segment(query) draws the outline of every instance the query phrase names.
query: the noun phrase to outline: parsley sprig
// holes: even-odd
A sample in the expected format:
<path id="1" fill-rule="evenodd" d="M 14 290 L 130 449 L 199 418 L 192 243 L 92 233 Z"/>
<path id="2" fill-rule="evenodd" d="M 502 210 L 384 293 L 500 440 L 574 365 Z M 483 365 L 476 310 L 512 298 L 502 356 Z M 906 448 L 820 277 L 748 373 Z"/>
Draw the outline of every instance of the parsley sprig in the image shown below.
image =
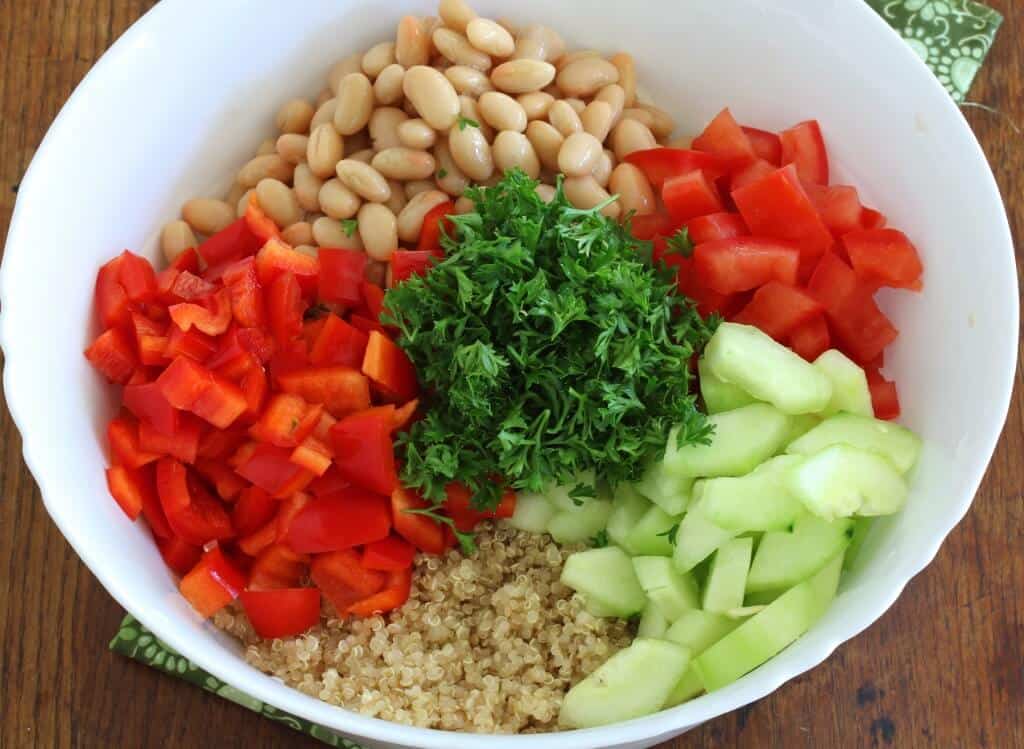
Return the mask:
<path id="1" fill-rule="evenodd" d="M 388 291 L 385 301 L 386 321 L 400 330 L 399 342 L 415 364 L 426 394 L 426 416 L 399 439 L 403 482 L 436 504 L 444 500 L 446 483 L 459 480 L 474 492 L 473 504 L 480 509 L 495 508 L 501 497 L 500 477 L 515 489 L 539 491 L 551 483 L 567 484 L 587 469 L 611 483 L 636 479 L 643 465 L 661 455 L 670 427 L 681 424 L 679 444 L 707 441 L 711 430 L 690 392 L 690 359 L 710 336 L 710 330 L 666 274 L 641 260 L 645 247 L 621 226 L 598 212 L 571 207 L 560 188 L 551 203 L 544 203 L 534 191 L 537 183 L 516 169 L 491 188 L 472 188 L 465 193 L 477 204 L 474 212 L 451 217 L 452 232 L 441 239 L 447 257 L 424 276 L 416 276 Z"/>

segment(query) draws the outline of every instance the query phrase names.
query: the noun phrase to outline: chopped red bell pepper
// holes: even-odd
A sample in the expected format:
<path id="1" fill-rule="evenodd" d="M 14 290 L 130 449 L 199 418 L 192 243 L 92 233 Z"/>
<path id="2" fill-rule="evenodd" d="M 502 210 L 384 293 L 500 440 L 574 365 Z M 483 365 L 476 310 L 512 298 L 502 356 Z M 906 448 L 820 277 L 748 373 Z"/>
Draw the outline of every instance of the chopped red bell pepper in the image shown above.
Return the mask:
<path id="1" fill-rule="evenodd" d="M 305 368 L 283 373 L 278 376 L 278 384 L 283 391 L 301 396 L 309 403 L 321 403 L 333 416 L 338 417 L 368 408 L 370 403 L 369 383 L 367 377 L 359 372 L 343 366 Z"/>
<path id="2" fill-rule="evenodd" d="M 286 497 L 301 489 L 288 490 L 294 485 L 300 482 L 304 475 L 309 473 L 290 461 L 290 450 L 262 443 L 256 443 L 251 452 L 236 468 L 237 473 L 257 486 L 262 488 L 276 497 Z M 310 473 L 307 482 L 312 478 Z"/>
<path id="3" fill-rule="evenodd" d="M 256 256 L 255 262 L 258 281 L 263 288 L 269 288 L 274 279 L 282 273 L 292 273 L 305 295 L 311 298 L 316 292 L 321 269 L 318 259 L 297 251 L 279 239 L 270 239 L 260 250 Z"/>
<path id="4" fill-rule="evenodd" d="M 260 205 L 255 191 L 250 193 L 244 216 L 245 221 L 250 231 L 263 243 L 280 237 L 280 233 L 276 224 L 265 212 Z"/>
<path id="5" fill-rule="evenodd" d="M 777 340 L 783 341 L 789 333 L 811 318 L 820 313 L 823 309 L 819 302 L 800 288 L 774 281 L 770 281 L 756 290 L 750 301 L 731 321 L 757 327 Z"/>
<path id="6" fill-rule="evenodd" d="M 322 248 L 319 251 L 319 297 L 322 301 L 352 307 L 358 306 L 362 300 L 361 284 L 364 278 L 367 257 L 364 252 L 354 250 Z"/>
<path id="7" fill-rule="evenodd" d="M 654 189 L 660 191 L 667 179 L 701 169 L 710 179 L 715 179 L 727 173 L 728 166 L 716 155 L 695 150 L 668 148 L 658 148 L 635 151 L 627 155 L 624 160 L 636 166 L 643 172 Z"/>
<path id="8" fill-rule="evenodd" d="M 280 503 L 271 497 L 268 492 L 259 487 L 250 486 L 241 491 L 236 502 L 232 505 L 231 516 L 232 524 L 239 536 L 246 536 L 272 521 L 276 516 Z"/>
<path id="9" fill-rule="evenodd" d="M 742 217 L 735 213 L 725 212 L 718 212 L 694 218 L 686 223 L 686 228 L 691 242 L 695 245 L 714 240 L 726 239 L 749 234 Z"/>
<path id="10" fill-rule="evenodd" d="M 232 309 L 230 295 L 226 289 L 222 289 L 211 296 L 204 299 L 199 303 L 188 302 L 172 305 L 168 309 L 171 318 L 182 331 L 188 332 L 194 326 L 203 333 L 212 336 L 218 336 L 226 331 L 231 322 L 232 316 Z"/>
<path id="11" fill-rule="evenodd" d="M 195 248 L 187 248 L 177 256 L 174 260 L 170 262 L 168 268 L 180 271 L 187 271 L 194 274 L 199 272 L 199 256 Z"/>
<path id="12" fill-rule="evenodd" d="M 775 133 L 742 125 L 742 130 L 747 136 L 757 157 L 766 161 L 777 167 L 782 166 L 782 146 L 780 137 Z"/>
<path id="13" fill-rule="evenodd" d="M 148 260 L 126 250 L 121 255 L 121 262 L 119 266 L 119 281 L 129 301 L 138 303 L 153 301 L 157 296 L 157 285 L 154 269 Z"/>
<path id="14" fill-rule="evenodd" d="M 368 340 L 367 334 L 346 322 L 336 315 L 330 314 L 324 318 L 324 323 L 309 353 L 309 362 L 316 366 L 341 365 L 354 368 L 361 367 Z"/>
<path id="15" fill-rule="evenodd" d="M 303 324 L 303 317 L 306 307 L 302 297 L 302 291 L 296 278 L 292 273 L 286 271 L 276 276 L 271 282 L 267 291 L 267 306 L 270 328 L 278 347 L 284 347 L 290 341 L 302 334 Z"/>
<path id="16" fill-rule="evenodd" d="M 311 482 L 308 488 L 311 493 L 317 497 L 324 496 L 347 488 L 351 486 L 351 482 L 341 476 L 341 474 L 333 467 L 320 477 Z"/>
<path id="17" fill-rule="evenodd" d="M 333 494 L 315 498 L 307 504 L 292 521 L 285 541 L 292 550 L 302 553 L 322 553 L 360 546 L 387 537 L 391 529 L 390 506 L 386 497 L 355 487 L 351 487 Z"/>
<path id="18" fill-rule="evenodd" d="M 697 245 L 693 253 L 694 268 L 701 283 L 720 294 L 730 294 L 756 288 L 772 280 L 795 286 L 801 251 L 794 245 L 783 241 L 753 237 L 738 237 L 729 239 L 718 240 Z"/>
<path id="19" fill-rule="evenodd" d="M 369 318 L 375 320 L 379 320 L 383 310 L 384 297 L 385 293 L 381 287 L 369 281 L 364 280 L 361 286 L 363 301 L 363 305 Z"/>
<path id="20" fill-rule="evenodd" d="M 402 570 L 389 572 L 385 588 L 379 592 L 350 605 L 346 613 L 361 617 L 367 617 L 388 612 L 401 607 L 408 599 L 411 592 L 411 570 Z"/>
<path id="21" fill-rule="evenodd" d="M 154 427 L 147 421 L 139 421 L 139 445 L 143 450 L 176 458 L 186 463 L 194 463 L 198 454 L 202 428 L 202 424 L 199 419 L 189 413 L 177 412 L 177 423 L 172 433 L 167 433 Z"/>
<path id="22" fill-rule="evenodd" d="M 101 267 L 97 274 L 94 295 L 95 304 L 100 321 L 104 328 L 110 328 L 127 323 L 130 315 L 129 299 L 121 283 L 120 272 L 123 256 L 118 256 Z"/>
<path id="23" fill-rule="evenodd" d="M 389 535 L 388 537 L 368 544 L 364 547 L 361 562 L 362 566 L 366 569 L 384 571 L 394 571 L 406 569 L 412 566 L 416 551 L 412 545 L 395 535 Z"/>
<path id="24" fill-rule="evenodd" d="M 727 107 L 721 111 L 693 141 L 692 146 L 694 150 L 710 153 L 719 158 L 729 171 L 734 171 L 741 169 L 755 159 L 757 155 L 749 137 L 732 116 Z"/>
<path id="25" fill-rule="evenodd" d="M 307 349 L 311 349 L 326 324 L 326 317 L 319 317 L 314 319 L 303 322 L 302 327 L 301 338 L 307 344 Z"/>
<path id="26" fill-rule="evenodd" d="M 172 531 L 185 542 L 201 547 L 210 541 L 227 539 L 234 536 L 230 518 L 223 506 L 182 463 L 172 458 L 162 458 L 156 465 L 156 485 L 162 508 Z"/>
<path id="27" fill-rule="evenodd" d="M 188 544 L 176 536 L 169 535 L 165 537 L 156 537 L 156 543 L 162 557 L 169 568 L 177 574 L 183 576 L 190 572 L 199 562 L 203 553 L 200 547 Z"/>
<path id="28" fill-rule="evenodd" d="M 167 344 L 167 323 L 154 320 L 139 312 L 133 310 L 130 314 L 132 328 L 135 335 L 136 348 L 141 364 L 148 366 L 161 366 L 167 363 L 164 352 Z"/>
<path id="29" fill-rule="evenodd" d="M 272 396 L 259 420 L 250 428 L 249 433 L 255 439 L 280 447 L 295 447 L 308 437 L 319 422 L 323 407 L 321 404 L 309 405 L 302 397 L 287 393 L 280 393 Z"/>
<path id="30" fill-rule="evenodd" d="M 874 209 L 864 207 L 861 212 L 860 223 L 862 229 L 880 229 L 885 227 L 887 223 L 887 219 L 885 215 Z"/>
<path id="31" fill-rule="evenodd" d="M 219 547 L 213 547 L 204 553 L 196 566 L 180 582 L 179 589 L 182 594 L 202 617 L 207 618 L 226 606 L 237 597 L 245 587 L 245 575 L 227 558 Z"/>
<path id="32" fill-rule="evenodd" d="M 829 179 L 829 162 L 823 137 L 817 120 L 808 120 L 780 133 L 780 138 L 782 151 L 781 158 L 783 164 L 794 164 L 801 180 L 827 186 Z"/>
<path id="33" fill-rule="evenodd" d="M 440 250 L 406 250 L 398 249 L 393 252 L 390 259 L 391 277 L 391 286 L 398 285 L 414 275 L 425 275 L 434 264 L 445 257 Z"/>
<path id="34" fill-rule="evenodd" d="M 275 590 L 246 590 L 241 592 L 240 597 L 245 612 L 257 635 L 266 639 L 289 637 L 301 634 L 319 623 L 321 592 L 315 588 L 291 588 Z"/>
<path id="35" fill-rule="evenodd" d="M 307 574 L 309 569 L 310 559 L 308 555 L 295 552 L 283 543 L 274 543 L 259 552 L 251 568 L 248 589 L 253 590 L 273 590 L 290 588 L 298 585 Z"/>
<path id="36" fill-rule="evenodd" d="M 164 353 L 166 359 L 174 359 L 182 355 L 200 363 L 204 362 L 217 350 L 218 346 L 215 340 L 196 329 L 192 329 L 187 332 L 183 331 L 176 325 L 172 324 L 168 330 L 167 344 Z"/>
<path id="37" fill-rule="evenodd" d="M 112 419 L 108 424 L 107 435 L 114 465 L 121 465 L 131 469 L 137 469 L 160 458 L 158 453 L 146 451 L 140 444 L 138 423 L 129 416 Z"/>
<path id="38" fill-rule="evenodd" d="M 779 167 L 764 159 L 757 159 L 732 175 L 729 182 L 729 190 L 734 191 L 753 183 L 767 176 L 777 170 Z"/>
<path id="39" fill-rule="evenodd" d="M 895 383 L 885 379 L 876 369 L 870 368 L 866 370 L 869 389 L 871 396 L 874 414 L 876 418 L 884 420 L 893 420 L 898 419 L 901 413 L 897 390 Z"/>
<path id="40" fill-rule="evenodd" d="M 675 233 L 677 226 L 668 215 L 662 212 L 658 212 L 641 216 L 637 215 L 630 218 L 630 228 L 633 236 L 637 239 L 648 241 L 657 236 L 669 236 Z"/>
<path id="41" fill-rule="evenodd" d="M 417 252 L 441 252 L 442 248 L 441 241 L 442 233 L 450 236 L 453 226 L 447 217 L 455 212 L 454 203 L 450 201 L 446 201 L 430 209 L 424 216 L 417 245 Z"/>
<path id="42" fill-rule="evenodd" d="M 237 498 L 248 485 L 234 470 L 225 463 L 219 460 L 207 458 L 200 458 L 195 461 L 195 470 L 208 481 L 222 500 L 229 502 Z"/>
<path id="43" fill-rule="evenodd" d="M 247 257 L 225 268 L 222 278 L 230 296 L 232 313 L 239 325 L 248 328 L 263 328 L 266 323 L 266 314 L 262 290 L 257 275 L 255 261 L 252 257 Z"/>
<path id="44" fill-rule="evenodd" d="M 146 422 L 159 432 L 172 436 L 177 429 L 179 412 L 172 406 L 163 395 L 159 385 L 154 382 L 138 385 L 129 385 L 124 388 L 123 395 L 123 405 L 141 421 Z"/>
<path id="45" fill-rule="evenodd" d="M 335 462 L 341 476 L 356 485 L 388 497 L 399 485 L 395 464 L 392 437 L 393 416 L 374 409 L 351 414 L 340 419 L 331 429 L 330 434 L 335 456 Z"/>
<path id="46" fill-rule="evenodd" d="M 139 364 L 133 343 L 121 328 L 110 328 L 100 335 L 84 352 L 85 356 L 93 366 L 111 382 L 123 384 L 129 381 Z"/>
<path id="47" fill-rule="evenodd" d="M 319 477 L 325 474 L 332 464 L 333 458 L 333 451 L 325 442 L 310 434 L 300 445 L 295 447 L 290 457 L 291 461 Z"/>
<path id="48" fill-rule="evenodd" d="M 812 362 L 830 347 L 830 334 L 823 314 L 819 313 L 812 316 L 804 322 L 794 328 L 789 335 L 788 345 L 798 354 L 808 361 Z"/>
<path id="49" fill-rule="evenodd" d="M 724 207 L 715 187 L 703 171 L 697 170 L 667 179 L 662 187 L 661 196 L 667 211 L 674 223 L 681 224 L 696 217 L 723 211 Z"/>
<path id="50" fill-rule="evenodd" d="M 403 350 L 382 333 L 374 331 L 370 333 L 366 351 L 362 364 L 362 371 L 387 397 L 404 402 L 416 397 L 419 391 L 415 369 Z"/>
<path id="51" fill-rule="evenodd" d="M 373 332 L 377 332 L 387 336 L 387 331 L 383 325 L 377 320 L 372 320 L 364 316 L 352 312 L 349 316 L 348 321 L 352 326 L 368 335 Z"/>
<path id="52" fill-rule="evenodd" d="M 156 380 L 163 394 L 173 407 L 192 412 L 221 429 L 227 428 L 246 410 L 247 404 L 244 394 L 237 386 L 188 358 L 179 355 Z"/>
<path id="53" fill-rule="evenodd" d="M 224 229 L 211 236 L 196 249 L 209 266 L 215 266 L 247 256 L 255 254 L 264 243 L 251 230 L 244 218 L 240 218 Z"/>
<path id="54" fill-rule="evenodd" d="M 383 573 L 365 568 L 361 563 L 359 553 L 352 549 L 346 549 L 319 555 L 313 558 L 310 573 L 313 582 L 336 608 L 339 615 L 345 615 L 348 606 L 382 590 L 388 578 Z"/>
<path id="55" fill-rule="evenodd" d="M 398 488 L 391 494 L 392 512 L 392 520 L 395 532 L 420 550 L 428 554 L 439 555 L 445 551 L 444 535 L 440 524 L 429 516 L 409 511 L 429 509 L 429 505 L 411 490 Z"/>
<path id="56" fill-rule="evenodd" d="M 837 237 L 860 228 L 863 209 L 856 188 L 846 185 L 820 185 L 810 182 L 804 182 L 804 189 L 820 214 L 825 224 Z"/>
<path id="57" fill-rule="evenodd" d="M 111 495 L 130 520 L 136 520 L 142 512 L 146 501 L 143 496 L 146 494 L 155 495 L 151 469 L 134 470 L 122 465 L 114 465 L 106 470 L 106 477 L 108 489 Z"/>
<path id="58" fill-rule="evenodd" d="M 855 271 L 862 280 L 872 284 L 917 290 L 921 288 L 920 278 L 923 268 L 917 250 L 904 233 L 894 229 L 853 230 L 843 236 L 842 241 Z"/>

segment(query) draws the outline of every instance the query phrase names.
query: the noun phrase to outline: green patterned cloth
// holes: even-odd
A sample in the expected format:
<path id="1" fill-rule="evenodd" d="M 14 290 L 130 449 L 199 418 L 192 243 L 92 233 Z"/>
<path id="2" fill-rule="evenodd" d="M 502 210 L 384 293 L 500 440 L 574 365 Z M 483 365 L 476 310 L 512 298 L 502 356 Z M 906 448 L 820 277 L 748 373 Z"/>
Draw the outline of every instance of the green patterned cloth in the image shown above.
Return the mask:
<path id="1" fill-rule="evenodd" d="M 997 12 L 972 0 L 866 0 L 870 5 L 905 38 L 908 43 L 933 71 L 956 102 L 963 102 L 973 80 L 991 46 L 1002 19 Z M 339 736 L 331 730 L 279 710 L 250 696 L 206 673 L 158 639 L 133 617 L 127 615 L 110 646 L 112 650 L 183 679 L 252 710 L 262 716 L 303 732 L 329 745 L 346 749 L 361 749 L 360 745 Z"/>

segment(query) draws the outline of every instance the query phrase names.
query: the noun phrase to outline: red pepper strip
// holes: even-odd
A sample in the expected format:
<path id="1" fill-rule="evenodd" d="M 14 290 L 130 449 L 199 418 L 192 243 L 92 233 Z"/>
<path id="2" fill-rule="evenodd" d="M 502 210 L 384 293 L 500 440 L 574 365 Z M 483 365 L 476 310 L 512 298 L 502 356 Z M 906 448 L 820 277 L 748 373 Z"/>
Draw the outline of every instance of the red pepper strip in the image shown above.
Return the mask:
<path id="1" fill-rule="evenodd" d="M 177 574 L 184 576 L 198 564 L 202 555 L 201 547 L 190 545 L 173 535 L 169 535 L 165 538 L 157 537 L 156 543 L 162 557 L 169 568 Z"/>
<path id="2" fill-rule="evenodd" d="M 387 498 L 351 486 L 334 494 L 314 498 L 292 520 L 286 541 L 290 548 L 301 553 L 318 553 L 341 550 L 363 545 L 387 537 L 391 529 L 390 508 Z"/>
<path id="3" fill-rule="evenodd" d="M 290 588 L 296 586 L 307 573 L 310 560 L 309 556 L 295 552 L 282 543 L 276 543 L 262 550 L 254 562 L 250 571 L 249 590 L 269 590 Z"/>
<path id="4" fill-rule="evenodd" d="M 312 562 L 310 573 L 313 582 L 335 607 L 340 615 L 344 615 L 349 605 L 366 598 L 382 590 L 388 577 L 380 572 L 367 569 L 362 566 L 359 553 L 352 549 L 346 549 L 315 556 Z"/>
<path id="5" fill-rule="evenodd" d="M 368 344 L 362 365 L 362 372 L 389 398 L 403 402 L 413 399 L 418 395 L 419 388 L 414 367 L 403 350 L 382 333 L 374 331 L 369 334 Z"/>
<path id="6" fill-rule="evenodd" d="M 239 595 L 245 585 L 245 576 L 234 564 L 226 558 L 219 547 L 214 547 L 203 554 L 199 562 L 181 581 L 179 589 L 182 594 L 202 617 L 207 618 L 226 606 Z"/>
<path id="7" fill-rule="evenodd" d="M 444 536 L 441 524 L 427 516 L 406 511 L 409 510 L 425 509 L 430 506 L 412 491 L 399 488 L 392 493 L 392 521 L 396 533 L 425 553 L 439 555 L 445 550 Z"/>
<path id="8" fill-rule="evenodd" d="M 335 461 L 340 475 L 355 485 L 384 496 L 390 496 L 399 486 L 393 451 L 392 434 L 393 415 L 376 409 L 346 415 L 331 428 L 330 434 L 335 456 Z"/>
<path id="9" fill-rule="evenodd" d="M 400 607 L 408 600 L 411 590 L 412 573 L 410 569 L 388 572 L 386 587 L 380 592 L 359 601 L 349 606 L 346 612 L 355 616 L 366 617 L 388 612 Z"/>
<path id="10" fill-rule="evenodd" d="M 366 376 L 350 368 L 342 366 L 298 368 L 279 375 L 278 383 L 282 391 L 302 396 L 308 403 L 321 403 L 334 417 L 341 417 L 349 413 L 366 409 L 370 406 L 369 382 Z"/>
<path id="11" fill-rule="evenodd" d="M 364 279 L 367 256 L 363 251 L 329 248 L 320 248 L 319 253 L 319 279 L 318 294 L 321 301 L 352 307 L 359 305 L 362 300 L 361 284 Z"/>
<path id="12" fill-rule="evenodd" d="M 174 533 L 188 543 L 201 546 L 210 541 L 231 538 L 234 534 L 230 518 L 220 502 L 209 493 L 195 477 L 190 475 L 183 464 L 172 458 L 163 458 L 157 463 L 156 485 L 161 504 L 168 522 Z"/>
<path id="13" fill-rule="evenodd" d="M 111 382 L 123 384 L 129 381 L 139 364 L 133 344 L 127 335 L 119 328 L 110 328 L 100 335 L 84 352 L 86 357 L 93 366 Z"/>
<path id="14" fill-rule="evenodd" d="M 240 598 L 244 609 L 257 635 L 265 639 L 289 637 L 301 634 L 318 623 L 320 616 L 320 591 L 315 588 L 293 588 L 288 589 L 261 591 L 251 590 L 241 591 Z"/>
<path id="15" fill-rule="evenodd" d="M 367 569 L 385 571 L 393 571 L 405 569 L 412 566 L 416 551 L 415 547 L 397 536 L 391 535 L 386 538 L 367 544 L 364 548 L 361 560 L 362 566 Z"/>

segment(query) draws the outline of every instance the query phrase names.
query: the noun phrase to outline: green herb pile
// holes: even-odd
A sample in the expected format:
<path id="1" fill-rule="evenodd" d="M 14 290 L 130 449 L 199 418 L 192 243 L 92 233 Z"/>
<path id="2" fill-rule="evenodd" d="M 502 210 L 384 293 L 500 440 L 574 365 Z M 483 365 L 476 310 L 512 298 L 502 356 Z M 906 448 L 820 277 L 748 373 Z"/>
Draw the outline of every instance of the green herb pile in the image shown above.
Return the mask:
<path id="1" fill-rule="evenodd" d="M 516 489 L 538 491 L 553 482 L 567 485 L 581 471 L 590 470 L 610 483 L 636 479 L 647 462 L 660 456 L 670 427 L 680 424 L 680 444 L 708 441 L 709 428 L 690 391 L 690 359 L 712 332 L 664 273 L 649 266 L 649 244 L 633 239 L 624 227 L 593 210 L 573 209 L 560 190 L 549 205 L 535 193 L 536 181 L 515 170 L 494 187 L 466 191 L 477 211 L 452 217 L 452 234 L 441 239 L 447 256 L 428 273 L 387 291 L 385 312 L 400 332 L 399 342 L 415 364 L 425 394 L 426 416 L 399 440 L 403 484 L 420 490 L 427 500 L 442 502 L 448 482 L 461 481 L 474 492 L 473 505 L 484 510 L 498 505 L 502 481 Z"/>

